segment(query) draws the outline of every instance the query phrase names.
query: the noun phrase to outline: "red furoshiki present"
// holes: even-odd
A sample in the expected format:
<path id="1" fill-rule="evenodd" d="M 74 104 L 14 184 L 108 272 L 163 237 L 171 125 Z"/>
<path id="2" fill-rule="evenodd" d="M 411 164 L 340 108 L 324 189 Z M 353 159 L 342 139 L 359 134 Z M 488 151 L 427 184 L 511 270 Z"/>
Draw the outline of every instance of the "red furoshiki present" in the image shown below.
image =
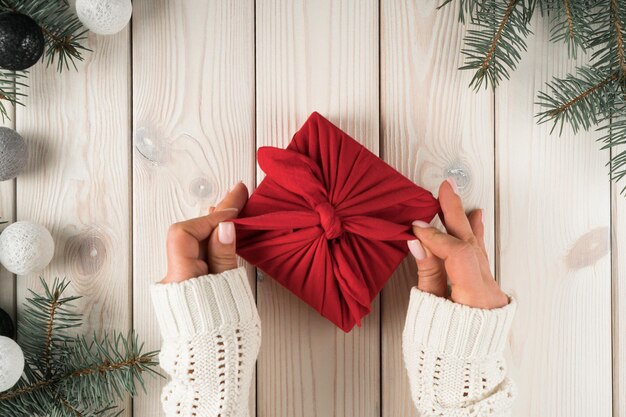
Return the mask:
<path id="1" fill-rule="evenodd" d="M 318 113 L 313 113 L 285 149 L 262 147 L 258 150 L 258 162 L 266 176 L 252 195 L 235 223 L 237 228 L 237 251 L 239 255 L 268 274 L 347 333 L 371 310 L 371 303 L 408 252 L 406 241 L 415 238 L 411 232 L 411 223 L 415 220 L 431 221 L 439 209 L 438 201 L 427 191 L 419 187 L 388 165 Z"/>

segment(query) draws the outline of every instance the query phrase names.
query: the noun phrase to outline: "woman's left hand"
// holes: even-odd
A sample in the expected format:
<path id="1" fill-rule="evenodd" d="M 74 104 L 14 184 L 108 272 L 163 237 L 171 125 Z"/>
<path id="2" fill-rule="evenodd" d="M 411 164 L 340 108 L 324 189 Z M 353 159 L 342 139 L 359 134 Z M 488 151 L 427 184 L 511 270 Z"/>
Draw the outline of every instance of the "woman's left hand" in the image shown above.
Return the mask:
<path id="1" fill-rule="evenodd" d="M 210 208 L 208 215 L 172 224 L 169 229 L 167 239 L 167 258 L 168 264 L 167 275 L 160 283 L 180 282 L 192 278 L 212 273 L 220 273 L 237 267 L 235 225 L 230 220 L 236 218 L 248 199 L 248 191 L 245 185 L 240 182 L 231 188 L 222 201 L 215 206 Z"/>

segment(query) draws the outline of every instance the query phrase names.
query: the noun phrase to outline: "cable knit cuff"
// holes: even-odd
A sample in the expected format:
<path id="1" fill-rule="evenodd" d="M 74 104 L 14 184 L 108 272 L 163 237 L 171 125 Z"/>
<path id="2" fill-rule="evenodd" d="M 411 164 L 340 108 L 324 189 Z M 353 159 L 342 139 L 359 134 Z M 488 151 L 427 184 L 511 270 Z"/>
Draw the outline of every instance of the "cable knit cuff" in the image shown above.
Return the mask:
<path id="1" fill-rule="evenodd" d="M 258 318 L 255 302 L 248 281 L 244 266 L 219 274 L 211 274 L 187 280 L 180 283 L 156 284 L 151 285 L 151 293 L 157 319 L 164 339 L 174 339 L 180 337 L 188 337 L 198 333 L 207 332 L 226 324 L 242 322 Z"/>
<path id="2" fill-rule="evenodd" d="M 464 358 L 475 358 L 503 352 L 516 308 L 516 301 L 511 298 L 509 304 L 501 308 L 490 310 L 474 308 L 455 303 L 449 300 L 421 291 L 414 286 L 411 292 L 403 339 L 447 355 Z"/>

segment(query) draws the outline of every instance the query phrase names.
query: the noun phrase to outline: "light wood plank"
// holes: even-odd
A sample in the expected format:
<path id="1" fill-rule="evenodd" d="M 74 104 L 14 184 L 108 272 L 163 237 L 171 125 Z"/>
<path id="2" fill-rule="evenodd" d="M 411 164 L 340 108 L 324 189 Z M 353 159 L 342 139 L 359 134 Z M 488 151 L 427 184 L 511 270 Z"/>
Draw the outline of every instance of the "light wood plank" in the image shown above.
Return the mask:
<path id="1" fill-rule="evenodd" d="M 1 264 L 0 267 L 0 307 L 10 315 L 15 323 L 16 321 L 16 313 L 15 276 L 7 271 Z M 0 226 L 0 233 L 9 224 L 15 220 L 15 180 L 9 180 L 0 182 L 0 222 L 9 222 Z M 4 102 L 11 119 L 5 119 L 1 125 L 15 129 L 15 108 L 7 102 Z"/>
<path id="2" fill-rule="evenodd" d="M 145 337 L 149 348 L 159 348 L 160 338 L 149 294 L 149 285 L 161 279 L 166 271 L 165 245 L 167 228 L 171 223 L 205 214 L 208 207 L 218 201 L 231 185 L 241 179 L 250 185 L 254 183 L 254 2 L 241 0 L 192 2 L 185 0 L 140 0 L 134 2 L 133 50 L 134 144 L 133 162 L 134 233 L 134 324 L 139 333 Z M 159 396 L 164 381 L 151 381 L 147 386 L 148 394 L 134 401 L 135 416 L 148 417 L 162 415 Z"/>
<path id="3" fill-rule="evenodd" d="M 533 105 L 536 94 L 553 75 L 563 76 L 578 64 L 568 59 L 566 47 L 549 43 L 548 22 L 537 18 L 532 22 L 536 36 L 529 41 L 528 52 L 510 82 L 503 83 L 496 93 L 497 176 L 498 180 L 500 240 L 500 274 L 503 287 L 518 299 L 519 306 L 511 337 L 512 361 L 509 365 L 520 392 L 514 412 L 514 416 L 611 416 L 611 270 L 609 251 L 610 193 L 605 164 L 609 156 L 594 140 L 596 133 L 574 135 L 567 131 L 561 138 L 549 135 L 550 125 L 537 126 L 533 116 L 538 109 Z"/>
<path id="4" fill-rule="evenodd" d="M 378 2 L 374 0 L 353 0 L 338 2 L 327 0 L 257 1 L 257 119 L 258 145 L 286 146 L 292 136 L 312 111 L 317 110 L 374 152 L 378 152 L 379 133 L 378 58 Z M 258 365 L 258 414 L 266 417 L 377 416 L 380 412 L 379 385 L 379 315 L 378 300 L 374 303 L 372 312 L 363 322 L 363 328 L 355 328 L 348 336 L 270 278 L 265 278 L 258 286 L 258 301 L 263 327 L 263 343 Z"/>
<path id="5" fill-rule="evenodd" d="M 626 182 L 622 181 L 612 186 L 612 204 L 613 208 L 612 217 L 612 278 L 613 334 L 613 417 L 626 417 L 626 195 L 620 193 Z M 612 151 L 614 155 L 621 151 L 626 150 L 623 146 Z"/>
<path id="6" fill-rule="evenodd" d="M 27 289 L 40 289 L 39 275 L 50 281 L 55 277 L 66 277 L 73 282 L 70 291 L 84 297 L 76 304 L 84 314 L 83 330 L 87 333 L 117 330 L 126 333 L 130 327 L 130 264 L 129 145 L 130 121 L 129 116 L 130 42 L 128 29 L 115 36 L 103 37 L 90 35 L 86 45 L 94 51 L 85 53 L 85 61 L 77 63 L 78 69 L 57 73 L 54 67 L 48 68 L 39 62 L 30 72 L 28 97 L 17 111 L 17 130 L 28 140 L 30 156 L 27 171 L 17 178 L 17 219 L 39 222 L 51 231 L 56 244 L 55 256 L 50 266 L 41 273 L 18 278 L 18 298 L 21 303 L 29 294 Z M 128 407 L 125 415 L 132 415 Z"/>
<path id="7" fill-rule="evenodd" d="M 381 36 L 382 70 L 381 78 L 383 142 L 385 160 L 415 182 L 437 194 L 439 185 L 448 175 L 455 178 L 465 205 L 468 209 L 482 207 L 484 211 L 486 240 L 489 253 L 493 253 L 494 184 L 493 171 L 493 95 L 488 91 L 475 92 L 467 87 L 473 74 L 456 69 L 463 63 L 459 52 L 465 28 L 457 22 L 456 8 L 450 6 L 437 11 L 437 4 L 392 0 L 382 2 Z M 383 416 L 417 416 L 411 397 L 402 357 L 401 336 L 404 325 L 410 288 L 417 283 L 415 261 L 410 255 L 384 290 L 382 300 Z M 434 223 L 442 226 L 438 218 Z"/>

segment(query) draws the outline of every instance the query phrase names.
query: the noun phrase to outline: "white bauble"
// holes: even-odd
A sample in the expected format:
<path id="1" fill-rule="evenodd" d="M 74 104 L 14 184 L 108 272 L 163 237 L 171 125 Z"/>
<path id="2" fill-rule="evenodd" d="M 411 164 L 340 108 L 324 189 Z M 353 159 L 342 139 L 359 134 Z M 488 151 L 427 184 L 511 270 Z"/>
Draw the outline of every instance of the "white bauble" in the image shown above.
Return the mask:
<path id="1" fill-rule="evenodd" d="M 40 271 L 48 265 L 52 259 L 54 252 L 54 241 L 49 231 L 43 226 L 36 223 L 25 221 L 19 221 L 8 226 L 0 235 L 0 262 L 6 269 L 15 274 L 24 275 Z"/>
<path id="2" fill-rule="evenodd" d="M 14 386 L 19 380 L 23 372 L 25 363 L 23 351 L 17 343 L 8 337 L 0 336 L 0 392 L 8 390 Z"/>
<path id="3" fill-rule="evenodd" d="M 102 35 L 110 35 L 120 32 L 128 23 L 132 14 L 132 4 L 130 0 L 76 0 L 76 13 L 80 21 L 90 30 L 95 33 Z"/>

